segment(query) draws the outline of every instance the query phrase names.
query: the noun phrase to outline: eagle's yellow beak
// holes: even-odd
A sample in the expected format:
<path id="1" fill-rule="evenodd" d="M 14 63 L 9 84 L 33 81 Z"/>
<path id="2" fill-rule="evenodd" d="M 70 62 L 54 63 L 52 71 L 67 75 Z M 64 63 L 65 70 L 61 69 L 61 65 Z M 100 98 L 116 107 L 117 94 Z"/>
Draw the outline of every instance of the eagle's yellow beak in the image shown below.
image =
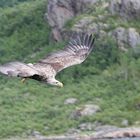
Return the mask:
<path id="1" fill-rule="evenodd" d="M 62 88 L 63 87 L 63 83 L 59 83 L 58 86 Z"/>

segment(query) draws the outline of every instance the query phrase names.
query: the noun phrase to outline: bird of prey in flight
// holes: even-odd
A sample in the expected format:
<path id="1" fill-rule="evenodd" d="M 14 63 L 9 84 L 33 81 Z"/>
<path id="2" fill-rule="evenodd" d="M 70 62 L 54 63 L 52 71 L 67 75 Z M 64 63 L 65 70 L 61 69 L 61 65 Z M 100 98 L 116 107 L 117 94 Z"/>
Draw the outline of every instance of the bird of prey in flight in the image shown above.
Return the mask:
<path id="1" fill-rule="evenodd" d="M 48 54 L 47 56 L 36 63 L 32 64 L 33 63 L 26 64 L 22 62 L 17 61 L 13 62 L 5 63 L 7 64 L 0 65 L 0 73 L 4 74 L 5 75 L 12 76 L 21 77 L 23 81 L 27 78 L 35 79 L 36 80 L 46 82 L 47 84 L 54 85 L 59 87 L 63 87 L 63 84 L 59 81 L 55 79 L 56 74 L 62 70 L 73 65 L 81 64 L 87 57 L 90 53 L 92 50 L 94 46 L 94 42 L 95 38 L 92 34 L 88 35 L 89 34 L 80 34 L 82 35 L 77 35 L 76 37 L 71 39 L 68 44 L 64 49 Z"/>

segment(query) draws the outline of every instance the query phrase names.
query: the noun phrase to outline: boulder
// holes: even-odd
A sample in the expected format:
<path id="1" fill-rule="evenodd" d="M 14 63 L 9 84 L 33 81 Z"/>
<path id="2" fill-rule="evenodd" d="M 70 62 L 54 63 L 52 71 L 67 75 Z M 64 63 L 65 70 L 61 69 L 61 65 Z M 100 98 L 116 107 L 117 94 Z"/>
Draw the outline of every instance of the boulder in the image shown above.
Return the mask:
<path id="1" fill-rule="evenodd" d="M 123 119 L 125 120 L 122 120 L 121 125 L 125 127 L 127 127 L 129 125 L 129 121 L 127 119 Z"/>
<path id="2" fill-rule="evenodd" d="M 140 135 L 140 128 L 136 128 L 130 127 L 132 128 L 120 128 L 112 130 L 113 129 L 109 130 L 103 131 L 104 132 L 100 131 L 100 132 L 95 134 L 95 137 L 101 138 L 99 137 L 104 138 L 124 138 L 128 137 L 126 138 L 139 137 L 136 139 L 139 139 Z"/>
<path id="3" fill-rule="evenodd" d="M 135 46 L 140 45 L 140 33 L 137 32 L 135 28 L 129 28 L 128 31 L 127 35 L 128 34 L 127 38 L 128 37 L 127 39 L 128 41 L 129 46 L 133 47 L 137 47 Z"/>
<path id="4" fill-rule="evenodd" d="M 99 106 L 97 105 L 92 104 L 88 104 L 83 106 L 79 108 L 78 108 L 73 112 L 72 113 L 70 117 L 74 119 L 76 119 L 83 116 L 89 116 L 94 115 L 101 110 Z"/>
<path id="5" fill-rule="evenodd" d="M 78 130 L 79 129 L 82 131 L 92 131 L 96 129 L 98 127 L 103 125 L 101 124 L 103 123 L 96 121 L 93 123 L 90 122 L 82 123 L 78 126 Z"/>
<path id="6" fill-rule="evenodd" d="M 94 125 L 91 123 L 83 123 L 79 125 L 78 128 L 83 131 L 89 131 L 94 130 Z"/>
<path id="7" fill-rule="evenodd" d="M 80 112 L 81 116 L 88 116 L 93 115 L 100 111 L 100 107 L 97 105 L 91 104 L 87 104 L 87 106 L 86 104 Z"/>
<path id="8" fill-rule="evenodd" d="M 128 28 L 128 29 L 121 27 L 117 27 L 117 28 L 109 33 L 109 35 L 114 37 L 116 40 L 119 48 L 120 48 L 125 51 L 127 49 L 124 47 L 129 46 L 131 47 L 134 48 L 138 45 L 140 45 L 140 35 L 136 30 L 135 28 Z"/>
<path id="9" fill-rule="evenodd" d="M 70 128 L 66 133 L 65 135 L 69 136 L 70 135 L 76 135 L 80 133 L 81 131 L 78 129 L 74 128 Z"/>
<path id="10" fill-rule="evenodd" d="M 126 51 L 125 47 L 127 43 L 127 33 L 125 28 L 121 27 L 117 27 L 117 28 L 110 32 L 109 31 L 109 36 L 114 37 L 117 43 L 118 47 L 125 51 Z"/>
<path id="11" fill-rule="evenodd" d="M 78 100 L 75 98 L 69 98 L 65 100 L 64 103 L 65 105 L 69 104 L 73 104 L 77 103 Z"/>

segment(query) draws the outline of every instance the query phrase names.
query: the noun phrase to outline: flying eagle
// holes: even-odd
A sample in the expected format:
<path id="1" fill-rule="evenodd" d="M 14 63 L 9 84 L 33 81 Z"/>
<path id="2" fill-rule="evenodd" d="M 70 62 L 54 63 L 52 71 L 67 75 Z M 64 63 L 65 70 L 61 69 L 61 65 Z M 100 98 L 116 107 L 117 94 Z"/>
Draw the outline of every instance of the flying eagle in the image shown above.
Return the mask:
<path id="1" fill-rule="evenodd" d="M 73 65 L 76 65 L 82 63 L 87 57 L 90 53 L 92 51 L 95 38 L 91 33 L 91 35 L 85 34 L 81 34 L 83 35 L 76 35 L 78 36 L 70 40 L 67 46 L 63 49 L 59 51 L 52 53 L 48 54 L 44 59 L 42 59 L 36 63 L 32 64 L 33 63 L 26 64 L 18 61 L 6 63 L 7 64 L 0 65 L 0 73 L 4 74 L 4 75 L 20 77 L 24 79 L 21 80 L 23 81 L 27 78 L 35 79 L 36 80 L 46 82 L 47 84 L 54 85 L 59 87 L 63 87 L 63 84 L 57 80 L 55 78 L 56 74 L 62 70 Z"/>

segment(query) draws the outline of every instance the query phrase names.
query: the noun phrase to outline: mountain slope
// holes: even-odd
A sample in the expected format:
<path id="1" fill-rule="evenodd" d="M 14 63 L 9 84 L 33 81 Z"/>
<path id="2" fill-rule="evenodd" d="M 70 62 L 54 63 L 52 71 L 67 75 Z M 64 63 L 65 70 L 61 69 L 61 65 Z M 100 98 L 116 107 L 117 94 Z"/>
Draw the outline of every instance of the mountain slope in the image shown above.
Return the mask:
<path id="1" fill-rule="evenodd" d="M 80 124 L 87 123 L 94 124 L 98 122 L 100 125 L 109 124 L 119 126 L 124 126 L 123 121 L 128 120 L 128 126 L 140 126 L 140 112 L 139 114 L 140 96 L 139 94 L 140 90 L 140 79 L 139 81 L 140 73 L 140 59 L 136 49 L 123 52 L 118 49 L 116 43 L 112 38 L 104 37 L 102 40 L 96 39 L 95 43 L 96 47 L 87 60 L 82 64 L 67 69 L 62 72 L 56 77 L 64 83 L 64 88 L 51 87 L 33 80 L 27 80 L 24 84 L 20 82 L 20 78 L 11 78 L 0 75 L 0 132 L 0 139 L 14 136 L 18 136 L 22 137 L 32 135 L 37 131 L 43 135 L 50 135 L 67 133 L 74 129 L 78 129 L 81 133 L 85 133 L 89 130 L 80 130 L 79 128 Z M 46 8 L 46 1 L 41 1 L 38 0 L 34 1 L 19 3 L 11 8 L 9 7 L 0 10 L 0 63 L 4 63 L 10 61 L 18 60 L 26 62 L 34 62 L 43 57 L 49 52 L 64 47 L 66 43 L 65 42 L 55 43 L 50 40 L 50 28 L 44 19 L 44 15 Z M 89 116 L 79 116 L 75 118 L 70 116 L 78 109 L 88 104 L 98 105 L 100 107 L 100 111 L 93 115 Z M 74 104 L 65 104 L 65 101 L 70 98 L 76 98 L 77 102 Z M 94 127 L 90 132 L 94 131 Z"/>

